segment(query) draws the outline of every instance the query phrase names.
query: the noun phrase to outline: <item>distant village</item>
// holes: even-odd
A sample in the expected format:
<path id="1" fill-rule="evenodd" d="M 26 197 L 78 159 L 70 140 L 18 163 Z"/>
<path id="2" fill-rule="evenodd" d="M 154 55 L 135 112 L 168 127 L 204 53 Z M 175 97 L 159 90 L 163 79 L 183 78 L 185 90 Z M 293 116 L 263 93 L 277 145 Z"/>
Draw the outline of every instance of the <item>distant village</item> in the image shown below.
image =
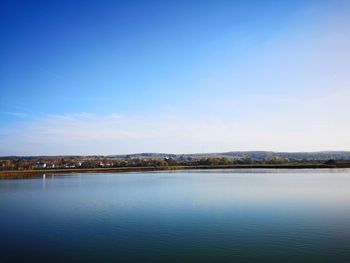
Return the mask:
<path id="1" fill-rule="evenodd" d="M 199 165 L 227 165 L 239 162 L 243 163 L 247 163 L 248 160 L 241 160 L 237 159 L 235 160 L 223 157 L 219 158 L 210 157 L 206 158 L 178 157 L 165 156 L 152 158 L 146 157 L 139 157 L 132 156 L 121 158 L 105 157 L 55 157 L 42 157 L 38 158 L 32 157 L 7 157 L 6 159 L 0 160 L 0 170 L 35 170 L 52 169 L 97 168 L 128 167 L 150 167 L 171 166 L 182 165 L 186 166 Z"/>

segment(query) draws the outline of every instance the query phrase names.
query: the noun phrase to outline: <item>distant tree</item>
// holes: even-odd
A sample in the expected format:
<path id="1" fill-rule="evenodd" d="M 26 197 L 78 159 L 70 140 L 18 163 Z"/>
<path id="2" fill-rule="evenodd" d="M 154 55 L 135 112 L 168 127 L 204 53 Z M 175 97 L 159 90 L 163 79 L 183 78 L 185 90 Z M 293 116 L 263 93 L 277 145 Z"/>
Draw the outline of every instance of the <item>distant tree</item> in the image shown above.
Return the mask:
<path id="1" fill-rule="evenodd" d="M 330 165 L 335 165 L 336 163 L 336 161 L 334 159 L 330 159 L 326 161 L 325 164 Z"/>

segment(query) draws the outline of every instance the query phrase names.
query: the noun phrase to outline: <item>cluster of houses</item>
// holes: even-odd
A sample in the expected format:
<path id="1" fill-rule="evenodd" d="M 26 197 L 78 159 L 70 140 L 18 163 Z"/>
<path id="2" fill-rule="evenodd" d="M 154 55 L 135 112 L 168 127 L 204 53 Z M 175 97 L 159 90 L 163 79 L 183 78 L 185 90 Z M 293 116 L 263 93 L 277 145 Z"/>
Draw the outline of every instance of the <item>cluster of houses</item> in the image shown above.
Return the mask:
<path id="1" fill-rule="evenodd" d="M 35 165 L 35 169 L 55 169 L 70 168 L 74 168 L 81 167 L 82 163 L 80 162 L 76 164 L 67 164 L 59 165 L 52 163 L 41 162 L 37 162 Z"/>
<path id="2" fill-rule="evenodd" d="M 36 162 L 34 168 L 37 169 L 62 169 L 75 168 L 79 168 L 83 167 L 83 162 L 70 163 L 62 164 L 59 165 L 54 163 L 46 162 Z M 113 165 L 113 163 L 109 162 L 99 162 L 95 163 L 96 168 L 97 167 L 112 167 Z"/>

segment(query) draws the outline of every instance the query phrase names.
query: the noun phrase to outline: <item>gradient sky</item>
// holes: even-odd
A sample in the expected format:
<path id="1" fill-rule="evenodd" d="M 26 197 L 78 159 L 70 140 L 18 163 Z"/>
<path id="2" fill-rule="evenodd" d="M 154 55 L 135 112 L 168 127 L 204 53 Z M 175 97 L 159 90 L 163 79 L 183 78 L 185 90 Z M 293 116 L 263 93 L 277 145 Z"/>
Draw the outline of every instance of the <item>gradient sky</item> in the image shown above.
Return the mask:
<path id="1" fill-rule="evenodd" d="M 109 154 L 141 152 L 173 152 L 177 153 L 214 152 L 237 150 L 312 151 L 325 150 L 350 150 L 350 1 L 297 1 L 176 1 L 0 1 L 0 155 Z"/>

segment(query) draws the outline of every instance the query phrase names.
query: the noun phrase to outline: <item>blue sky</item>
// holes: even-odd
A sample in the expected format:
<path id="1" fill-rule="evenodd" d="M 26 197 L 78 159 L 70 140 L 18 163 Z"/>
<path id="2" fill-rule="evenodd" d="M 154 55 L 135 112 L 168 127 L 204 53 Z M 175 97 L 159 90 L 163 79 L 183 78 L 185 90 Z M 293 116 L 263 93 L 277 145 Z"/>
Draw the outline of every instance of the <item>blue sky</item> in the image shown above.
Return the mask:
<path id="1" fill-rule="evenodd" d="M 349 100 L 350 96 L 350 3 L 345 1 L 275 1 L 2 1 L 0 5 L 0 155 L 77 154 L 106 154 L 140 152 L 176 152 L 180 153 L 243 150 L 307 151 L 326 150 L 350 150 Z"/>

